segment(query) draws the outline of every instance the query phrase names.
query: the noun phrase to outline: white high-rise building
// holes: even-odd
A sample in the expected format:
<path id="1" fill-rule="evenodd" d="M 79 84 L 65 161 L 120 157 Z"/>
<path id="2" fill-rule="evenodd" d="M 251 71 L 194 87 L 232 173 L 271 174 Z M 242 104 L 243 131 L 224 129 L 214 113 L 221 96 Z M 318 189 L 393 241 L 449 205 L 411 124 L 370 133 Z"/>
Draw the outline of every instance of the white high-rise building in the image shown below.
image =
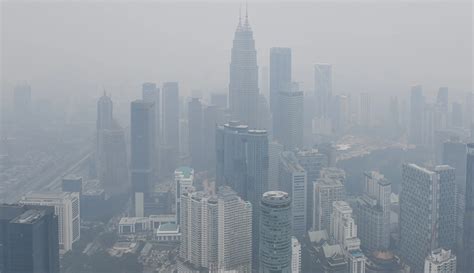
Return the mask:
<path id="1" fill-rule="evenodd" d="M 456 273 L 456 256 L 450 252 L 452 250 L 447 250 L 440 248 L 432 251 L 430 255 L 425 259 L 424 273 Z"/>
<path id="2" fill-rule="evenodd" d="M 314 190 L 313 201 L 313 210 L 314 214 L 313 221 L 313 230 L 324 230 L 329 231 L 330 225 L 330 221 L 333 207 L 332 205 L 334 201 L 343 200 L 345 193 L 344 186 L 339 180 L 333 179 L 327 177 L 323 177 L 316 181 L 313 185 Z"/>
<path id="3" fill-rule="evenodd" d="M 331 219 L 331 236 L 335 243 L 341 245 L 347 258 L 349 266 L 349 273 L 365 273 L 365 266 L 366 258 L 360 249 L 360 240 L 357 236 L 357 226 L 352 216 L 352 209 L 346 201 L 337 201 L 333 203 L 333 211 Z"/>
<path id="4" fill-rule="evenodd" d="M 233 190 L 228 187 L 220 187 L 217 195 L 210 195 L 203 192 L 184 193 L 181 197 L 181 239 L 180 252 L 179 256 L 182 262 L 189 264 L 193 269 L 206 268 L 211 272 L 251 272 L 252 246 L 252 207 L 250 203 L 242 200 Z"/>
<path id="5" fill-rule="evenodd" d="M 176 169 L 174 174 L 175 176 L 175 186 L 176 192 L 175 201 L 176 219 L 179 224 L 180 218 L 180 198 L 182 194 L 189 191 L 193 188 L 194 174 L 194 169 L 193 169 L 189 167 L 181 167 L 177 169 Z"/>
<path id="6" fill-rule="evenodd" d="M 58 193 L 32 193 L 23 197 L 19 202 L 23 204 L 46 206 L 54 206 L 58 221 L 59 248 L 61 253 L 65 253 L 72 249 L 72 244 L 80 239 L 80 204 L 79 193 L 65 192 L 60 192 Z"/>
<path id="7" fill-rule="evenodd" d="M 293 152 L 286 152 L 288 151 L 282 153 L 280 164 L 280 189 L 290 194 L 291 200 L 291 214 L 292 230 L 293 234 L 299 238 L 307 232 L 306 225 L 307 218 L 306 215 L 306 203 L 307 195 L 306 197 L 307 174 L 303 167 L 299 164 L 298 160 Z"/>
<path id="8" fill-rule="evenodd" d="M 291 241 L 292 245 L 292 264 L 291 269 L 292 267 L 292 273 L 300 273 L 301 271 L 301 245 L 297 238 L 293 236 Z"/>

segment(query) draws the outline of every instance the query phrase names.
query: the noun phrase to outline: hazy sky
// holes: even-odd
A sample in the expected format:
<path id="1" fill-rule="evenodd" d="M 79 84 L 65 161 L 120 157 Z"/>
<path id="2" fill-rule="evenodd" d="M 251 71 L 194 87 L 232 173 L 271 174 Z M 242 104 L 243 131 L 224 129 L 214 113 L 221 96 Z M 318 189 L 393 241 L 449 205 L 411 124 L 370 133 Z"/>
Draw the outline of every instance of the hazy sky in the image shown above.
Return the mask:
<path id="1" fill-rule="evenodd" d="M 45 97 L 50 94 L 72 94 L 96 98 L 103 86 L 117 97 L 131 98 L 140 95 L 140 84 L 145 81 L 179 81 L 183 94 L 189 94 L 191 89 L 227 91 L 230 53 L 234 31 L 238 21 L 240 2 L 221 3 L 215 2 L 134 2 L 130 1 L 48 2 L 30 2 L 2 1 L 1 24 L 1 61 L 2 87 L 8 90 L 18 81 L 26 80 L 31 84 L 35 97 Z M 353 1 L 323 2 L 281 2 L 275 3 L 249 1 L 249 15 L 258 53 L 259 67 L 268 66 L 269 48 L 276 46 L 293 48 L 293 79 L 300 82 L 304 92 L 313 89 L 313 64 L 320 62 L 333 63 L 335 92 L 359 92 L 366 91 L 371 93 L 406 92 L 411 84 L 422 83 L 427 92 L 434 92 L 440 85 L 448 86 L 455 91 L 472 91 L 472 1 L 461 2 L 391 1 L 368 2 Z"/>

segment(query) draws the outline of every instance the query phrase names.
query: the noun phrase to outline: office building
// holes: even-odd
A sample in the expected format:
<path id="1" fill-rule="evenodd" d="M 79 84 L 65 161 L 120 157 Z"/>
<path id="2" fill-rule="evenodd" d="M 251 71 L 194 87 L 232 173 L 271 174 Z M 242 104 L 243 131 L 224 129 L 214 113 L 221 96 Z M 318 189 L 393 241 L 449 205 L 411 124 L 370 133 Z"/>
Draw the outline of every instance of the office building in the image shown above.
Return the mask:
<path id="1" fill-rule="evenodd" d="M 268 180 L 268 190 L 278 190 L 280 189 L 279 180 L 280 179 L 279 174 L 279 169 L 281 153 L 284 151 L 283 145 L 275 141 L 273 141 L 268 144 L 269 148 L 269 157 Z"/>
<path id="2" fill-rule="evenodd" d="M 270 108 L 273 115 L 275 116 L 278 110 L 278 97 L 280 92 L 288 92 L 291 90 L 292 74 L 292 67 L 291 48 L 281 48 L 275 47 L 270 49 Z"/>
<path id="3" fill-rule="evenodd" d="M 390 197 L 392 192 L 391 187 L 391 183 L 381 174 L 374 171 L 364 172 L 365 184 L 364 194 L 356 200 L 354 207 L 354 212 L 358 228 L 358 236 L 361 240 L 361 246 L 365 251 L 370 253 L 379 250 L 388 250 L 390 242 Z"/>
<path id="4" fill-rule="evenodd" d="M 181 240 L 179 256 L 182 261 L 189 264 L 192 269 L 204 269 L 214 272 L 240 272 L 251 273 L 252 241 L 252 222 L 252 207 L 250 203 L 242 200 L 233 190 L 227 187 L 221 187 L 216 195 L 209 195 L 203 192 L 184 193 L 181 197 Z"/>
<path id="5" fill-rule="evenodd" d="M 218 107 L 214 105 L 210 105 L 203 108 L 203 142 L 202 151 L 204 151 L 200 160 L 201 160 L 205 170 L 211 170 L 215 171 L 216 161 L 216 128 L 217 124 L 223 124 L 223 109 Z"/>
<path id="6" fill-rule="evenodd" d="M 146 82 L 142 84 L 142 99 L 145 101 L 154 103 L 155 115 L 155 129 L 156 143 L 158 146 L 161 142 L 161 118 L 160 91 L 159 87 L 157 87 L 155 83 L 147 82 Z"/>
<path id="7" fill-rule="evenodd" d="M 278 101 L 277 112 L 273 114 L 274 123 L 273 124 L 274 138 L 282 144 L 286 150 L 293 150 L 296 148 L 302 148 L 303 144 L 303 130 L 304 108 L 303 110 L 304 93 L 298 89 L 297 84 L 290 91 L 278 93 Z"/>
<path id="8" fill-rule="evenodd" d="M 203 151 L 203 112 L 202 105 L 199 99 L 193 97 L 188 104 L 188 138 L 189 150 L 191 161 L 191 166 L 196 169 L 201 170 L 204 168 L 203 163 L 204 152 L 208 153 L 212 153 L 212 151 Z"/>
<path id="9" fill-rule="evenodd" d="M 187 167 L 181 167 L 176 169 L 174 174 L 175 176 L 175 202 L 176 218 L 178 225 L 180 220 L 180 205 L 181 197 L 184 193 L 191 192 L 195 189 L 193 188 L 194 176 L 194 169 Z"/>
<path id="10" fill-rule="evenodd" d="M 258 80 L 258 70 L 255 43 L 252 30 L 250 26 L 247 13 L 244 22 L 239 18 L 239 23 L 235 32 L 231 54 L 229 91 L 229 103 L 232 120 L 238 120 L 246 124 L 251 128 L 256 128 L 258 120 L 258 101 L 259 97 Z"/>
<path id="11" fill-rule="evenodd" d="M 160 170 L 166 173 L 172 173 L 176 169 L 178 162 L 178 154 L 180 150 L 179 143 L 179 115 L 180 111 L 179 102 L 179 88 L 177 82 L 164 82 L 162 89 L 162 124 L 163 144 L 166 150 L 170 151 L 164 156 L 162 161 L 163 165 Z"/>
<path id="12" fill-rule="evenodd" d="M 280 189 L 288 193 L 291 199 L 291 214 L 292 232 L 293 236 L 300 238 L 306 233 L 307 229 L 306 205 L 307 205 L 306 199 L 307 197 L 306 187 L 307 183 L 307 174 L 303 167 L 299 164 L 298 160 L 293 152 L 284 151 L 281 156 L 279 173 L 280 175 Z"/>
<path id="13" fill-rule="evenodd" d="M 78 241 L 80 238 L 80 203 L 79 194 L 62 192 L 63 193 L 34 193 L 24 196 L 19 202 L 26 205 L 49 206 L 54 206 L 58 221 L 58 234 L 59 250 L 63 253 L 70 251 L 74 242 Z"/>
<path id="14" fill-rule="evenodd" d="M 416 85 L 411 88 L 410 103 L 410 118 L 409 123 L 410 121 L 409 132 L 409 143 L 417 145 L 421 145 L 423 141 L 423 116 L 425 104 L 423 95 L 422 86 L 420 85 Z"/>
<path id="15" fill-rule="evenodd" d="M 431 251 L 441 246 L 454 245 L 453 238 L 455 238 L 455 220 L 456 215 L 455 211 L 454 170 L 448 166 L 436 166 L 433 171 L 420 167 L 414 164 L 404 164 L 402 174 L 402 191 L 400 195 L 400 254 L 402 259 L 416 272 L 422 272 L 425 259 Z"/>
<path id="16" fill-rule="evenodd" d="M 360 240 L 357 236 L 357 226 L 352 216 L 352 209 L 346 201 L 337 201 L 333 203 L 333 211 L 331 219 L 331 237 L 335 244 L 341 245 L 348 261 L 349 269 L 348 267 L 350 273 L 365 273 L 365 268 L 366 258 L 360 249 Z"/>
<path id="17" fill-rule="evenodd" d="M 331 167 L 325 167 L 320 169 L 320 176 L 321 178 L 325 178 L 334 179 L 339 181 L 343 184 L 345 184 L 346 179 L 346 175 L 344 170 L 339 168 Z"/>
<path id="18" fill-rule="evenodd" d="M 360 109 L 359 107 L 360 112 L 359 119 L 359 123 L 361 127 L 366 129 L 370 127 L 372 122 L 371 119 L 372 112 L 371 111 L 371 102 L 370 97 L 368 93 L 361 93 L 360 96 Z"/>
<path id="19" fill-rule="evenodd" d="M 292 257 L 291 230 L 291 199 L 287 192 L 275 191 L 270 191 L 263 194 L 260 205 L 260 223 L 259 272 L 264 273 L 278 272 L 287 273 L 291 273 Z"/>
<path id="20" fill-rule="evenodd" d="M 317 104 L 317 116 L 320 117 L 330 118 L 330 108 L 332 97 L 332 65 L 328 64 L 316 64 L 314 68 L 315 72 L 314 76 L 315 82 L 314 96 L 315 96 Z"/>
<path id="21" fill-rule="evenodd" d="M 0 272 L 9 273 L 25 272 L 32 273 L 60 273 L 59 267 L 58 218 L 54 212 L 54 208 L 49 206 L 47 207 L 23 205 L 20 204 L 10 205 L 0 205 L 0 244 L 1 248 L 0 257 Z"/>
<path id="22" fill-rule="evenodd" d="M 123 129 L 117 126 L 115 129 L 107 130 L 103 130 L 102 135 L 102 152 L 100 160 L 99 178 L 107 196 L 114 196 L 128 192 L 130 187 L 127 150 L 125 132 Z"/>
<path id="23" fill-rule="evenodd" d="M 467 144 L 467 155 L 466 176 L 465 199 L 464 227 L 463 232 L 463 239 L 462 258 L 461 263 L 463 267 L 459 269 L 471 273 L 474 269 L 474 259 L 471 257 L 474 257 L 474 143 Z"/>
<path id="24" fill-rule="evenodd" d="M 306 192 L 307 192 L 306 212 L 307 220 L 307 230 L 311 229 L 313 222 L 313 193 L 314 191 L 313 184 L 320 176 L 320 170 L 328 166 L 328 161 L 327 156 L 314 149 L 309 150 L 299 150 L 296 152 L 296 156 L 300 165 L 301 165 L 306 172 L 307 176 Z"/>
<path id="25" fill-rule="evenodd" d="M 320 178 L 314 182 L 313 210 L 314 214 L 313 221 L 313 230 L 323 230 L 330 231 L 330 221 L 332 213 L 333 208 L 332 204 L 336 201 L 341 201 L 344 199 L 345 193 L 344 185 L 338 180 L 325 177 Z"/>
<path id="26" fill-rule="evenodd" d="M 345 95 L 340 94 L 335 96 L 332 104 L 333 106 L 331 114 L 332 128 L 334 133 L 339 134 L 337 135 L 343 134 L 349 129 L 351 124 L 350 119 L 350 102 L 349 97 Z"/>
<path id="27" fill-rule="evenodd" d="M 451 250 L 446 250 L 442 248 L 439 248 L 434 250 L 426 257 L 424 267 L 424 273 L 457 273 L 456 268 L 456 256 L 451 253 Z"/>
<path id="28" fill-rule="evenodd" d="M 297 238 L 293 236 L 291 239 L 292 247 L 292 254 L 291 269 L 291 273 L 298 273 L 302 272 L 301 269 L 301 245 Z"/>
<path id="29" fill-rule="evenodd" d="M 112 129 L 114 125 L 113 116 L 113 103 L 110 97 L 104 91 L 103 95 L 99 99 L 97 103 L 97 107 L 96 136 L 96 143 L 97 147 L 96 149 L 97 157 L 100 158 L 101 154 L 102 144 L 101 146 L 102 141 L 101 138 L 103 130 Z"/>
<path id="30" fill-rule="evenodd" d="M 130 169 L 132 193 L 133 214 L 137 217 L 142 217 L 145 215 L 144 206 L 145 200 L 148 196 L 149 192 L 155 181 L 156 146 L 155 127 L 155 116 L 154 103 L 141 100 L 136 100 L 131 103 L 131 123 L 130 127 L 131 145 Z"/>

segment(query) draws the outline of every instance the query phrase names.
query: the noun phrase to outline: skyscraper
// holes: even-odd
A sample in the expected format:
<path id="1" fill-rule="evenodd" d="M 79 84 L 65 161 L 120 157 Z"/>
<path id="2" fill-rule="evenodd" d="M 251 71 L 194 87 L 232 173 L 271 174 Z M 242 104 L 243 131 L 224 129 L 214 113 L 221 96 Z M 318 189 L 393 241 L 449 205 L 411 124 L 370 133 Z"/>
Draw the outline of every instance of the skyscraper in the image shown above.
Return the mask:
<path id="1" fill-rule="evenodd" d="M 145 101 L 154 103 L 155 115 L 155 128 L 156 134 L 155 132 L 157 148 L 161 141 L 161 114 L 160 95 L 160 91 L 159 87 L 157 87 L 155 83 L 147 82 L 142 84 L 142 99 Z"/>
<path id="2" fill-rule="evenodd" d="M 202 105 L 199 99 L 193 97 L 188 104 L 188 123 L 189 149 L 191 160 L 191 166 L 199 170 L 202 170 L 204 166 L 203 165 L 204 152 L 203 147 L 203 114 Z M 212 153 L 212 151 L 206 151 L 206 153 Z"/>
<path id="3" fill-rule="evenodd" d="M 412 87 L 411 91 L 410 102 L 410 115 L 409 140 L 411 144 L 421 145 L 423 141 L 423 116 L 425 104 L 423 94 L 422 87 L 421 85 L 417 85 Z"/>
<path id="4" fill-rule="evenodd" d="M 332 213 L 333 205 L 332 207 L 333 202 L 343 200 L 345 193 L 344 185 L 338 180 L 326 177 L 322 177 L 314 182 L 313 210 L 314 214 L 313 221 L 313 230 L 324 230 L 329 231 L 330 227 L 330 221 Z"/>
<path id="5" fill-rule="evenodd" d="M 368 93 L 361 93 L 360 96 L 360 118 L 359 123 L 362 128 L 369 128 L 371 125 L 371 104 L 370 97 Z"/>
<path id="6" fill-rule="evenodd" d="M 374 171 L 364 173 L 365 179 L 365 184 L 364 195 L 358 198 L 354 208 L 354 213 L 357 221 L 358 229 L 358 236 L 361 240 L 361 244 L 363 249 L 369 252 L 380 250 L 386 250 L 389 248 L 390 238 L 390 206 L 391 184 L 383 175 Z"/>
<path id="7" fill-rule="evenodd" d="M 80 201 L 78 193 L 62 192 L 58 193 L 32 193 L 25 196 L 19 201 L 21 204 L 43 206 L 54 206 L 58 221 L 58 240 L 61 253 L 65 253 L 71 250 L 73 243 L 80 239 Z"/>
<path id="8" fill-rule="evenodd" d="M 301 271 L 301 245 L 297 238 L 293 236 L 291 240 L 292 242 L 292 268 L 291 272 L 294 273 L 300 273 Z"/>
<path id="9" fill-rule="evenodd" d="M 109 130 L 104 130 L 102 133 L 102 154 L 100 160 L 99 178 L 106 193 L 111 196 L 127 192 L 130 186 L 127 153 L 127 149 L 124 130 L 117 126 L 116 128 Z"/>
<path id="10" fill-rule="evenodd" d="M 454 177 L 453 178 L 454 171 L 449 166 L 437 166 L 434 172 L 413 164 L 404 164 L 402 174 L 402 191 L 400 195 L 400 254 L 402 259 L 416 272 L 422 272 L 425 259 L 431 251 L 435 249 L 440 245 L 452 245 L 455 222 Z"/>
<path id="11" fill-rule="evenodd" d="M 177 82 L 164 82 L 162 90 L 163 110 L 162 114 L 163 124 L 162 128 L 163 130 L 163 142 L 165 147 L 164 149 L 169 151 L 166 156 L 162 163 L 168 168 L 161 168 L 162 171 L 172 173 L 176 167 L 178 161 L 179 145 L 179 115 L 180 111 L 179 102 L 179 91 Z"/>
<path id="12" fill-rule="evenodd" d="M 113 103 L 110 97 L 108 97 L 104 90 L 104 94 L 99 99 L 97 103 L 97 118 L 96 125 L 97 135 L 96 139 L 97 149 L 97 157 L 100 158 L 101 154 L 102 144 L 101 146 L 102 140 L 101 138 L 103 130 L 109 129 L 113 129 Z"/>
<path id="13" fill-rule="evenodd" d="M 194 173 L 194 169 L 187 167 L 181 167 L 176 169 L 174 174 L 175 176 L 175 191 L 176 195 L 175 198 L 176 220 L 178 224 L 181 218 L 180 213 L 181 205 L 180 207 L 181 196 L 185 193 L 193 191 Z"/>
<path id="14" fill-rule="evenodd" d="M 317 116 L 320 117 L 330 118 L 330 104 L 332 97 L 332 65 L 328 64 L 316 64 L 314 68 L 315 70 L 314 78 L 315 80 L 315 87 L 314 91 L 317 104 Z"/>
<path id="15" fill-rule="evenodd" d="M 296 154 L 299 163 L 303 168 L 306 172 L 307 176 L 307 186 L 306 184 L 307 199 L 306 206 L 307 210 L 306 214 L 307 220 L 307 230 L 311 229 L 313 222 L 313 215 L 314 217 L 313 208 L 313 195 L 314 191 L 313 184 L 320 176 L 320 172 L 323 168 L 328 166 L 328 160 L 327 156 L 321 153 L 315 149 L 309 150 L 299 150 Z"/>
<path id="16" fill-rule="evenodd" d="M 230 122 L 222 126 L 216 127 L 216 182 L 217 186 L 226 185 L 234 189 L 243 199 L 251 202 L 253 206 L 252 221 L 253 225 L 252 230 L 253 253 L 258 253 L 259 221 L 259 208 L 254 204 L 259 204 L 263 192 L 267 191 L 268 187 L 268 171 L 269 165 L 268 138 L 266 130 L 249 130 L 247 125 L 242 125 L 238 122 Z M 258 262 L 257 255 L 254 255 L 253 266 Z"/>
<path id="17" fill-rule="evenodd" d="M 229 95 L 229 100 L 231 115 L 233 120 L 239 120 L 245 124 L 248 124 L 250 128 L 256 128 L 258 121 L 258 100 L 259 96 L 258 81 L 258 70 L 256 53 L 252 30 L 249 24 L 248 17 L 247 13 L 243 25 L 239 17 L 239 23 L 235 32 L 231 57 L 230 70 Z"/>
<path id="18" fill-rule="evenodd" d="M 268 180 L 268 190 L 278 190 L 280 189 L 279 180 L 279 167 L 281 154 L 284 150 L 283 145 L 275 141 L 273 141 L 269 143 L 269 157 Z"/>
<path id="19" fill-rule="evenodd" d="M 465 211 L 463 237 L 463 242 L 464 246 L 462 252 L 462 260 L 463 266 L 462 270 L 467 273 L 471 273 L 474 272 L 474 259 L 471 257 L 474 257 L 474 143 L 467 144 L 467 157 L 465 197 Z"/>
<path id="20" fill-rule="evenodd" d="M 260 205 L 260 223 L 259 272 L 264 273 L 270 273 L 274 272 L 291 273 L 292 257 L 291 230 L 291 199 L 288 193 L 279 191 L 270 191 L 263 194 Z"/>
<path id="21" fill-rule="evenodd" d="M 251 273 L 251 260 L 252 254 L 251 243 L 252 211 L 251 204 L 242 200 L 233 190 L 227 187 L 220 187 L 218 191 L 217 195 L 209 195 L 202 192 L 184 193 L 181 197 L 181 231 L 182 235 L 179 256 L 182 261 L 190 263 L 193 268 L 201 269 L 205 268 L 213 272 L 226 272 L 231 271 L 247 273 Z"/>
<path id="22" fill-rule="evenodd" d="M 279 99 L 278 99 L 280 92 L 290 92 L 291 90 L 292 73 L 291 66 L 292 65 L 291 58 L 291 48 L 281 48 L 275 47 L 270 49 L 270 109 L 273 115 L 273 128 L 278 128 L 278 120 L 277 116 L 279 115 Z"/>
<path id="23" fill-rule="evenodd" d="M 143 217 L 145 213 L 144 208 L 144 204 L 150 190 L 154 182 L 155 174 L 155 165 L 156 155 L 155 118 L 154 103 L 141 100 L 136 100 L 131 103 L 131 124 L 130 128 L 131 142 L 131 158 L 130 167 L 132 190 L 132 196 L 133 212 L 136 217 Z"/>
<path id="24" fill-rule="evenodd" d="M 290 194 L 291 202 L 291 213 L 292 235 L 301 238 L 306 234 L 307 228 L 306 206 L 307 204 L 306 200 L 307 196 L 306 188 L 307 182 L 307 174 L 303 167 L 299 163 L 293 152 L 286 151 L 282 153 L 280 163 L 280 189 Z"/>
<path id="25" fill-rule="evenodd" d="M 204 162 L 203 163 L 204 169 L 209 170 L 214 170 L 216 165 L 216 126 L 223 121 L 223 110 L 214 105 L 210 105 L 203 109 L 203 147 L 202 145 L 203 155 L 200 160 Z"/>
<path id="26" fill-rule="evenodd" d="M 54 213 L 54 207 L 48 207 L 24 205 L 0 205 L 0 237 L 0 244 L 1 248 L 0 257 L 0 271 L 7 273 L 25 272 L 32 273 L 59 273 L 58 217 Z"/>
<path id="27" fill-rule="evenodd" d="M 304 108 L 303 110 L 304 93 L 297 88 L 299 88 L 297 84 L 295 84 L 290 91 L 282 91 L 278 93 L 277 98 L 278 104 L 274 113 L 273 114 L 274 123 L 273 124 L 274 136 L 276 140 L 283 144 L 286 150 L 292 150 L 296 148 L 302 148 L 303 144 L 303 130 Z"/>

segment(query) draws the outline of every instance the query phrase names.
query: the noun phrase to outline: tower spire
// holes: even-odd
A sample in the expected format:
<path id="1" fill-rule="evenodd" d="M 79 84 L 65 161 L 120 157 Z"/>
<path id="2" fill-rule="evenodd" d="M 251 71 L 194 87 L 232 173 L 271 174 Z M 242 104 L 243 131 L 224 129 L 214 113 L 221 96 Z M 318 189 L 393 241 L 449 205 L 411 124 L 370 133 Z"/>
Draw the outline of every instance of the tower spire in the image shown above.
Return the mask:
<path id="1" fill-rule="evenodd" d="M 248 18 L 248 3 L 246 0 L 246 10 L 245 21 L 245 25 L 249 26 L 247 25 L 249 25 Z"/>
<path id="2" fill-rule="evenodd" d="M 242 19 L 241 21 L 242 17 L 241 14 L 241 10 L 242 8 L 240 3 L 239 8 L 239 22 L 238 26 L 241 27 L 241 23 Z"/>

